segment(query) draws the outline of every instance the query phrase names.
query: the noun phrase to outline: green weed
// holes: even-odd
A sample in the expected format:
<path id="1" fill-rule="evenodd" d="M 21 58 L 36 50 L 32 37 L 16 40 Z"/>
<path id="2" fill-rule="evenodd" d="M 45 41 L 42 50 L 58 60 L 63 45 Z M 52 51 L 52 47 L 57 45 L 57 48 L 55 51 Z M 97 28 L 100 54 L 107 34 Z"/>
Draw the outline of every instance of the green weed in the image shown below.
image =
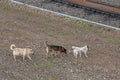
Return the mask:
<path id="1" fill-rule="evenodd" d="M 82 72 L 82 68 L 77 67 L 76 72 Z"/>
<path id="2" fill-rule="evenodd" d="M 89 78 L 94 76 L 95 75 L 91 72 L 87 72 L 86 74 L 86 78 L 87 76 Z"/>
<path id="3" fill-rule="evenodd" d="M 50 80 L 60 80 L 57 78 L 53 78 Z"/>
<path id="4" fill-rule="evenodd" d="M 111 40 L 110 42 L 113 44 L 118 45 L 120 44 L 120 40 Z"/>
<path id="5" fill-rule="evenodd" d="M 43 62 L 38 62 L 40 63 L 34 63 L 34 67 L 38 69 L 50 69 L 54 66 L 52 64 L 48 64 Z"/>

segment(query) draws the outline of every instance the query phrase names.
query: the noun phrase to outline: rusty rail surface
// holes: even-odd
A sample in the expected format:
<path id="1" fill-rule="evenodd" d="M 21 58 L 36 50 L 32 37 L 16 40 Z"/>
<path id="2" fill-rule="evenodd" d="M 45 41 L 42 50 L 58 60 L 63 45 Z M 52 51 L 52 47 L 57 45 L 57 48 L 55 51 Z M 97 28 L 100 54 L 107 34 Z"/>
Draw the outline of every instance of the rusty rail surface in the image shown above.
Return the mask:
<path id="1" fill-rule="evenodd" d="M 120 16 L 120 8 L 111 6 L 109 5 L 102 4 L 94 2 L 92 2 L 88 0 L 53 0 L 55 1 L 64 2 L 62 3 L 67 3 L 74 4 L 86 7 L 98 10 L 105 12 L 112 13 L 110 14 L 115 14 Z"/>

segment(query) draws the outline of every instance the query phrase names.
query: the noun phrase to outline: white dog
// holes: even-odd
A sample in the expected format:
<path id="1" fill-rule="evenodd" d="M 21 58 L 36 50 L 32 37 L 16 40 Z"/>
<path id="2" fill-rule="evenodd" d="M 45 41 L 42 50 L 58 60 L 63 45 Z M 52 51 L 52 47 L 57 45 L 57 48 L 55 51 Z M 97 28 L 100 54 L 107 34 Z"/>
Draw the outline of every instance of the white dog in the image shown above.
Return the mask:
<path id="1" fill-rule="evenodd" d="M 83 47 L 80 47 L 72 46 L 74 56 L 77 58 L 79 54 L 81 58 L 81 54 L 84 53 L 85 57 L 89 57 L 87 56 L 88 46 L 87 45 Z"/>

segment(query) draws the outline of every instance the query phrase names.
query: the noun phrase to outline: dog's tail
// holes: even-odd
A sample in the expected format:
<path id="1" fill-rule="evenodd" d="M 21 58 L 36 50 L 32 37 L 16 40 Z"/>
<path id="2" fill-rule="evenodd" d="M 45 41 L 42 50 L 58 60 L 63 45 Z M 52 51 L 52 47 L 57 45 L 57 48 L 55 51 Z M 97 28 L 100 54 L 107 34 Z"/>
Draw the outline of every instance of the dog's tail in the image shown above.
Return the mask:
<path id="1" fill-rule="evenodd" d="M 46 47 L 48 46 L 47 41 L 44 41 L 45 48 Z"/>
<path id="2" fill-rule="evenodd" d="M 11 44 L 10 49 L 13 50 L 14 50 L 15 46 L 16 48 L 15 44 Z"/>

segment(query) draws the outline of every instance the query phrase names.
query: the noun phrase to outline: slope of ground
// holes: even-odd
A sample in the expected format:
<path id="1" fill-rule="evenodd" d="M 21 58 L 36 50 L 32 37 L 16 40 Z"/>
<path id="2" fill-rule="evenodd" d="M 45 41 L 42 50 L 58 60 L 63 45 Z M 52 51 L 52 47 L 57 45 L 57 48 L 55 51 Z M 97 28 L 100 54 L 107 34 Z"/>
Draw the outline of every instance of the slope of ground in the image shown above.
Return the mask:
<path id="1" fill-rule="evenodd" d="M 75 20 L 72 20 L 68 18 L 64 17 L 57 16 L 49 13 L 35 10 L 31 9 L 28 8 L 23 5 L 18 6 L 20 5 L 10 4 L 8 1 L 4 0 L 0 0 L 0 79 L 3 80 L 119 80 L 120 78 L 120 45 L 120 31 L 119 31 L 103 28 L 102 27 L 90 24 Z M 68 54 L 61 59 L 62 58 L 45 57 L 45 47 L 43 43 L 46 39 L 47 40 L 49 44 L 53 44 L 60 45 L 64 46 L 68 51 L 71 50 L 71 46 L 75 45 L 76 46 L 80 46 L 89 45 L 90 49 L 88 53 L 88 58 L 84 57 L 84 55 L 76 60 L 71 53 Z M 27 58 L 26 61 L 22 61 L 22 57 L 17 57 L 16 63 L 13 59 L 12 52 L 9 48 L 9 47 L 12 43 L 16 44 L 17 47 L 29 47 L 34 49 L 35 55 L 31 56 L 33 60 L 34 61 L 29 61 Z"/>

